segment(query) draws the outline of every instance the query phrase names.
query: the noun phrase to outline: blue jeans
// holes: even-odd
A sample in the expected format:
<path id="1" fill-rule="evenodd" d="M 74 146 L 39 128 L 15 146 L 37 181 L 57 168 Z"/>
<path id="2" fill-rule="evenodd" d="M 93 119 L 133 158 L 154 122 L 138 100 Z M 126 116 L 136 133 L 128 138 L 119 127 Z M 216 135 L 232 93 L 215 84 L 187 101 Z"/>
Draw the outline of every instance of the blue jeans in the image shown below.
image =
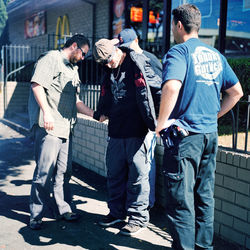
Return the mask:
<path id="1" fill-rule="evenodd" d="M 217 143 L 217 132 L 205 134 L 192 134 L 180 140 L 177 139 L 174 143 L 174 147 L 170 149 L 165 149 L 164 156 L 164 169 L 166 184 L 167 201 L 166 208 L 170 232 L 173 239 L 173 248 L 189 250 L 198 249 L 213 249 L 212 245 L 213 237 L 214 207 L 214 187 L 216 163 Z"/>
<path id="2" fill-rule="evenodd" d="M 72 211 L 70 206 L 72 198 L 70 190 L 69 181 L 71 177 L 72 167 L 72 142 L 71 135 L 69 139 L 63 139 L 47 134 L 44 128 L 34 125 L 35 145 L 35 154 L 36 166 L 33 177 L 30 199 L 30 212 L 31 214 L 30 219 L 40 219 L 44 216 L 45 210 L 49 208 L 51 210 L 56 214 L 59 212 L 61 214 Z M 51 199 L 50 194 L 52 191 L 55 201 L 54 203 Z M 53 177 L 53 186 L 51 180 Z"/>
<path id="3" fill-rule="evenodd" d="M 126 138 L 122 139 L 118 138 L 110 138 L 107 149 L 106 157 L 107 173 L 108 203 L 111 215 L 117 218 L 124 218 L 127 214 L 129 217 L 129 223 L 142 226 L 146 226 L 149 220 L 149 214 L 148 210 L 149 200 L 149 179 L 150 161 L 148 161 L 147 153 L 148 149 L 144 141 L 144 138 Z"/>

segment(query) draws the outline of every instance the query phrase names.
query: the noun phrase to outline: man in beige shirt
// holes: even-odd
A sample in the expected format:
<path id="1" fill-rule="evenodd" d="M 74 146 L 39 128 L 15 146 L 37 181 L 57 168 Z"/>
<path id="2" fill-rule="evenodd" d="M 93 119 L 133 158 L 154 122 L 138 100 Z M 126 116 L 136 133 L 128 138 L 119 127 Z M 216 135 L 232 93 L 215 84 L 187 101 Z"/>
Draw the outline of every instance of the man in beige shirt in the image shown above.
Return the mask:
<path id="1" fill-rule="evenodd" d="M 29 102 L 30 128 L 34 131 L 36 168 L 35 169 L 32 183 L 30 199 L 30 229 L 41 229 L 43 216 L 46 208 L 51 208 L 54 210 L 50 195 L 51 180 L 53 177 L 53 195 L 57 206 L 56 211 L 60 217 L 68 221 L 77 220 L 79 216 L 72 212 L 71 203 L 72 198 L 70 192 L 69 181 L 71 177 L 72 165 L 72 131 L 76 121 L 77 115 L 77 111 L 86 115 L 93 116 L 93 110 L 84 105 L 79 99 L 79 95 L 78 91 L 80 82 L 76 64 L 78 61 L 83 60 L 89 49 L 90 44 L 87 38 L 82 35 L 75 35 L 68 40 L 61 51 L 50 51 L 40 56 L 35 66 L 33 75 L 31 81 L 31 92 Z"/>

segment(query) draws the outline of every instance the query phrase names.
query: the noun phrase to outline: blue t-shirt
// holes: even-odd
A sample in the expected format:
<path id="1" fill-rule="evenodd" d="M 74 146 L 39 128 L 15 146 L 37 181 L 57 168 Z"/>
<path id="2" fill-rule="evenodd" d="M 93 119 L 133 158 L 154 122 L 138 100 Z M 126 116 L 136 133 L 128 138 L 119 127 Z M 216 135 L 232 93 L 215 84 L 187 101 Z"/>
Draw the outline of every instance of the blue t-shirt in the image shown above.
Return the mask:
<path id="1" fill-rule="evenodd" d="M 220 109 L 220 92 L 229 88 L 236 84 L 239 80 L 231 68 L 223 55 L 215 49 L 207 45 L 196 38 L 192 38 L 184 43 L 172 47 L 163 59 L 163 84 L 168 80 L 179 80 L 183 83 L 175 106 L 170 116 L 170 118 L 178 119 L 175 124 L 190 131 L 197 133 L 209 133 L 217 131 L 217 114 Z"/>

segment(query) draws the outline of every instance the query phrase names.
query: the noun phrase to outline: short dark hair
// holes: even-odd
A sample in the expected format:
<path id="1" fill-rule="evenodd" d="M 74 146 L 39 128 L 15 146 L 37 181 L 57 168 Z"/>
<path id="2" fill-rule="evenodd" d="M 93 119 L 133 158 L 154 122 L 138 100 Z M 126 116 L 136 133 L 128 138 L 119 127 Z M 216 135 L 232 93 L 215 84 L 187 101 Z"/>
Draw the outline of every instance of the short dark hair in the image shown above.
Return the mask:
<path id="1" fill-rule="evenodd" d="M 189 4 L 184 4 L 180 6 L 174 9 L 173 9 L 172 13 L 173 15 L 173 19 L 176 25 L 177 24 L 179 20 L 183 25 L 185 30 L 188 34 L 192 32 L 193 31 L 199 31 L 201 24 L 201 15 L 200 11 L 195 5 Z"/>
<path id="2" fill-rule="evenodd" d="M 88 37 L 87 39 L 84 35 L 80 34 L 77 34 L 73 36 L 68 39 L 64 45 L 63 48 L 67 48 L 71 46 L 75 41 L 79 47 L 81 47 L 85 45 L 89 45 L 87 46 L 90 47 L 90 43 L 88 39 Z"/>

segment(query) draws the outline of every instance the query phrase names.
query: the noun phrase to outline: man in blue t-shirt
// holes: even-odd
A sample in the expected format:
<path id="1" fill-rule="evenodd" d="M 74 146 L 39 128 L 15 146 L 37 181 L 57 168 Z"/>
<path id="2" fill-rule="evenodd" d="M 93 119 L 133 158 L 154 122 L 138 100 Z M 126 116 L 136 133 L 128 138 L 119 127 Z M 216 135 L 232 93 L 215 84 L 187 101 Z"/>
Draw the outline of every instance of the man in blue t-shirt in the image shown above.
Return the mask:
<path id="1" fill-rule="evenodd" d="M 217 141 L 217 119 L 229 111 L 243 95 L 242 89 L 238 79 L 228 64 L 224 56 L 215 49 L 201 42 L 198 38 L 198 33 L 201 23 L 201 15 L 199 10 L 195 5 L 185 4 L 173 10 L 172 32 L 177 45 L 170 49 L 163 59 L 163 75 L 162 94 L 158 124 L 156 130 L 157 135 L 165 139 L 164 168 L 166 178 L 167 204 L 167 215 L 174 249 L 212 249 L 214 212 L 214 184 L 216 163 Z M 220 91 L 226 92 L 220 105 Z"/>

